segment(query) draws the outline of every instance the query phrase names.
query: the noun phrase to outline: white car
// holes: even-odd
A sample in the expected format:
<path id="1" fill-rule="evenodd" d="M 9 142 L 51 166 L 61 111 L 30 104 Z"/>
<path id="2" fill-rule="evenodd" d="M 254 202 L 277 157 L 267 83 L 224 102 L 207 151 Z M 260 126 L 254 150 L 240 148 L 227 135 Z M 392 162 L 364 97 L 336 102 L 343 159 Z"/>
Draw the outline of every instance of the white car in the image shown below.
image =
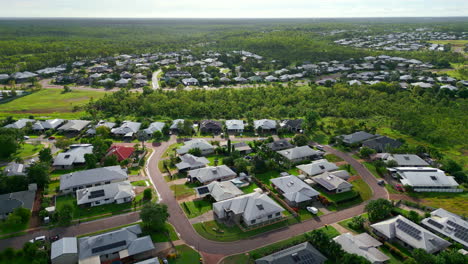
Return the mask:
<path id="1" fill-rule="evenodd" d="M 29 140 L 31 138 L 28 136 L 24 136 L 24 138 L 23 136 L 24 140 Z"/>
<path id="2" fill-rule="evenodd" d="M 309 207 L 311 206 L 307 207 L 306 206 L 307 211 L 308 211 L 313 214 L 317 214 L 319 210 L 315 207 Z"/>
<path id="3" fill-rule="evenodd" d="M 46 237 L 44 236 L 39 236 L 35 238 L 30 240 L 29 242 L 33 243 L 39 241 L 45 241 L 46 239 Z"/>

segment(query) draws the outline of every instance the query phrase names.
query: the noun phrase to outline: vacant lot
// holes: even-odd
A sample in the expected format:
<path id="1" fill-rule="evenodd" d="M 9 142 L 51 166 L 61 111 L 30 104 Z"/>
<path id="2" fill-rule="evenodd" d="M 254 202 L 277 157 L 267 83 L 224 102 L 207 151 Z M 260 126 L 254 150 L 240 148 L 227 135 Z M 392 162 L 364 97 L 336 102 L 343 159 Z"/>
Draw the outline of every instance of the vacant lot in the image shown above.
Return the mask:
<path id="1" fill-rule="evenodd" d="M 40 115 L 58 113 L 65 113 L 72 114 L 74 107 L 82 106 L 88 102 L 91 98 L 96 99 L 103 97 L 106 94 L 102 92 L 86 91 L 74 91 L 67 93 L 62 93 L 62 90 L 54 89 L 46 89 L 39 91 L 0 105 L 0 111 L 1 115 L 20 114 L 27 116 L 30 115 Z"/>

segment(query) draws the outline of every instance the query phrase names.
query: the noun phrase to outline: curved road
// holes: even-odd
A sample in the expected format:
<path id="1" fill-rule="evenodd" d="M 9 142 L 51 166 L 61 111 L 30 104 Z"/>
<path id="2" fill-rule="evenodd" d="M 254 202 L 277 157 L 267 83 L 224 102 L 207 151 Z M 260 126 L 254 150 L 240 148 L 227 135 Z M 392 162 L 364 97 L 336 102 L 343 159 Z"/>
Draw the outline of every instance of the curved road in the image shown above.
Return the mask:
<path id="1" fill-rule="evenodd" d="M 200 236 L 194 229 L 180 207 L 157 165 L 163 154 L 168 147 L 176 141 L 173 136 L 170 141 L 164 142 L 158 147 L 151 146 L 154 151 L 148 160 L 147 168 L 149 173 L 150 179 L 157 190 L 161 202 L 167 204 L 170 215 L 168 220 L 175 228 L 180 237 L 184 242 L 198 250 L 203 256 L 206 263 L 217 263 L 226 256 L 245 252 L 316 229 L 325 225 L 334 223 L 354 216 L 364 212 L 365 203 L 343 210 L 325 215 L 317 219 L 312 219 L 304 222 L 268 232 L 259 235 L 248 239 L 232 242 L 218 242 L 206 239 Z M 45 235 L 49 236 L 59 234 L 63 237 L 84 234 L 139 221 L 139 212 L 132 212 L 126 214 L 118 215 L 107 218 L 68 227 L 64 228 L 58 228 L 51 230 L 33 230 L 28 234 L 18 237 L 0 240 L 0 250 L 9 247 L 20 248 L 25 242 L 34 237 L 41 235 Z M 325 146 L 325 150 L 340 157 L 353 166 L 366 183 L 370 186 L 373 191 L 372 199 L 384 198 L 388 199 L 388 194 L 385 188 L 378 185 L 375 178 L 364 166 L 347 154 L 329 147 Z"/>

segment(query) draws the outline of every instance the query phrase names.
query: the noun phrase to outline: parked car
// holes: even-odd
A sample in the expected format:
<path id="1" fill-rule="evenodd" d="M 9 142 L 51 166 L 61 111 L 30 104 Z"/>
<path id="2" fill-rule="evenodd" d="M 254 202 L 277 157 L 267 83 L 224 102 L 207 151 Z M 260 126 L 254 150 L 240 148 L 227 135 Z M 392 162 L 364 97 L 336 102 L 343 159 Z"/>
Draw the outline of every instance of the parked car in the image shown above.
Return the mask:
<path id="1" fill-rule="evenodd" d="M 39 237 L 35 237 L 35 238 L 30 240 L 29 242 L 34 243 L 40 241 L 44 241 L 46 240 L 46 236 L 37 236 Z"/>
<path id="2" fill-rule="evenodd" d="M 59 235 L 58 234 L 54 236 L 52 236 L 49 238 L 51 242 L 52 242 L 56 241 L 60 239 Z"/>
<path id="3" fill-rule="evenodd" d="M 396 190 L 402 192 L 404 192 L 405 191 L 404 187 L 400 184 L 396 184 L 395 187 Z"/>
<path id="4" fill-rule="evenodd" d="M 24 136 L 24 138 L 23 136 L 24 140 L 29 140 L 31 138 L 28 136 Z"/>
<path id="5" fill-rule="evenodd" d="M 379 185 L 384 186 L 385 185 L 385 181 L 383 180 L 379 180 L 378 183 Z"/>
<path id="6" fill-rule="evenodd" d="M 315 147 L 319 150 L 324 151 L 324 149 L 322 145 L 316 145 Z"/>
<path id="7" fill-rule="evenodd" d="M 306 207 L 307 211 L 308 211 L 313 214 L 317 214 L 318 213 L 318 209 L 315 207 L 314 207 L 308 206 L 310 207 Z"/>
<path id="8" fill-rule="evenodd" d="M 57 139 L 53 136 L 52 136 L 47 139 L 49 140 L 53 140 Z"/>

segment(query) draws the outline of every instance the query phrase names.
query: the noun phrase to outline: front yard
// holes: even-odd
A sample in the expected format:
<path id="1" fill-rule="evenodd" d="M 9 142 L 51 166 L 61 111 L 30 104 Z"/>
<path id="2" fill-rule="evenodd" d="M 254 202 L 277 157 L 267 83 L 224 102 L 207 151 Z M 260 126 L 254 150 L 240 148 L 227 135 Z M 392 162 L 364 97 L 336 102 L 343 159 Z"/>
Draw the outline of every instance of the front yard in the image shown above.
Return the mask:
<path id="1" fill-rule="evenodd" d="M 195 194 L 196 193 L 193 187 L 196 187 L 188 184 L 181 184 L 177 185 L 175 184 L 170 186 L 170 189 L 174 192 L 176 199 L 180 199 L 188 197 Z"/>
<path id="2" fill-rule="evenodd" d="M 199 253 L 192 248 L 186 245 L 181 245 L 175 247 L 177 254 L 177 258 L 173 259 L 168 259 L 169 264 L 177 264 L 196 263 L 200 263 L 200 259 L 201 257 Z"/>
<path id="3" fill-rule="evenodd" d="M 212 203 L 208 201 L 204 200 L 197 200 L 199 201 L 182 202 L 180 205 L 184 212 L 188 218 L 194 218 L 203 214 L 211 210 L 212 208 Z"/>

